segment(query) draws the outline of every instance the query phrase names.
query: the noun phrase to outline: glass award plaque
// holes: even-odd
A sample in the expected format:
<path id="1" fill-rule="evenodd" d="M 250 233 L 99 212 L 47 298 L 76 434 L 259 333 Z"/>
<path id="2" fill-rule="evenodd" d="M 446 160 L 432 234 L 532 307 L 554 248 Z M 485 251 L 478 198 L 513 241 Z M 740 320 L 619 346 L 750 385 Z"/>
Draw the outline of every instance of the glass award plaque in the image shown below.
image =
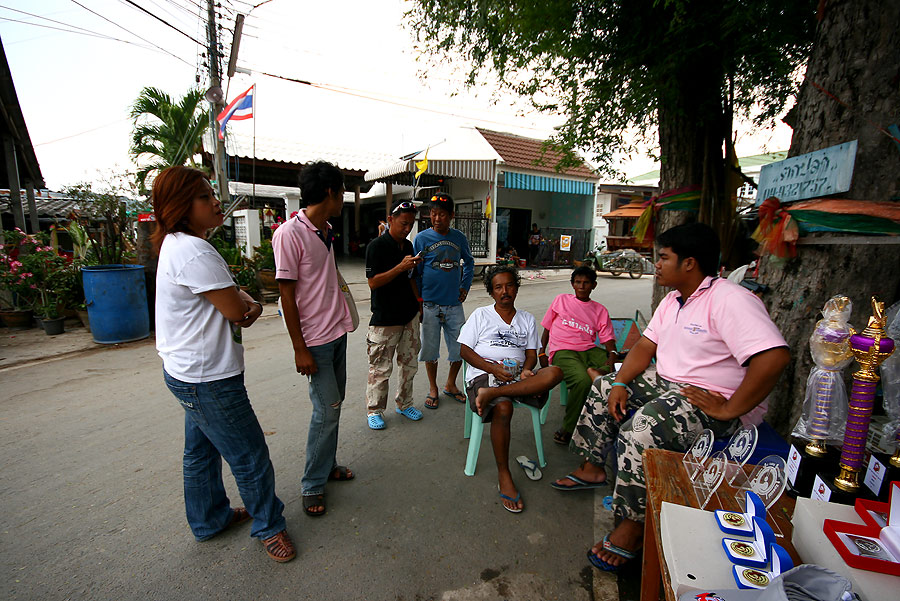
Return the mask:
<path id="1" fill-rule="evenodd" d="M 742 469 L 741 474 L 735 479 L 734 486 L 737 490 L 735 498 L 741 509 L 745 511 L 746 496 L 744 491 L 749 490 L 755 493 L 761 500 L 767 509 L 773 505 L 780 497 L 784 490 L 787 482 L 785 471 L 785 460 L 777 455 L 769 455 L 761 460 L 748 476 Z"/>
<path id="2" fill-rule="evenodd" d="M 758 439 L 758 432 L 755 425 L 751 424 L 742 427 L 733 434 L 726 448 L 726 452 L 729 458 L 729 461 L 726 467 L 726 479 L 728 483 L 733 485 L 738 476 L 739 472 L 743 471 L 742 467 L 749 459 L 755 450 Z"/>
<path id="3" fill-rule="evenodd" d="M 712 430 L 708 429 L 704 429 L 692 442 L 684 456 L 683 460 L 683 464 L 688 475 L 691 481 L 695 481 L 699 473 L 703 470 L 705 463 L 711 452 L 713 445 L 714 436 Z"/>
<path id="4" fill-rule="evenodd" d="M 700 470 L 693 482 L 693 487 L 700 509 L 704 509 L 725 477 L 726 466 L 728 462 L 726 455 L 722 450 L 712 455 L 712 456 Z"/>

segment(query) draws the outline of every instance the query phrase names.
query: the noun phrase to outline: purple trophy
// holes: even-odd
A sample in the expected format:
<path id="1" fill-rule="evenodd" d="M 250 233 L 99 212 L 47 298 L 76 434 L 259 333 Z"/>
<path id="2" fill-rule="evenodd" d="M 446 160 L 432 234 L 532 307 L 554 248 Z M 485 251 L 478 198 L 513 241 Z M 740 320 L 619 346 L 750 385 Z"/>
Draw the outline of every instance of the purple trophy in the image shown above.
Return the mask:
<path id="1" fill-rule="evenodd" d="M 872 301 L 873 313 L 865 329 L 860 333 L 850 335 L 850 345 L 854 355 L 861 368 L 854 373 L 850 397 L 849 412 L 840 461 L 840 472 L 833 482 L 840 489 L 850 493 L 856 493 L 859 488 L 858 475 L 863 466 L 867 436 L 874 403 L 876 385 L 879 380 L 878 367 L 894 350 L 894 341 L 886 335 L 886 321 L 883 302 L 878 302 L 873 296 Z"/>

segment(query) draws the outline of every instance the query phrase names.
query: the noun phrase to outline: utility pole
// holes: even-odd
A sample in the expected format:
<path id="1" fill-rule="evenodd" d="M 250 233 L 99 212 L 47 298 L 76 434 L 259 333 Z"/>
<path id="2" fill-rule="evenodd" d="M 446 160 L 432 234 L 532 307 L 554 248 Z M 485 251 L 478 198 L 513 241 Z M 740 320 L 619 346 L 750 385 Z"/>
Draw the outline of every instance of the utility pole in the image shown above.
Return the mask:
<path id="1" fill-rule="evenodd" d="M 215 118 L 224 108 L 224 98 L 211 103 L 210 118 L 211 129 L 215 146 L 214 158 L 218 197 L 225 207 L 230 203 L 230 195 L 228 189 L 227 173 L 225 161 L 225 149 L 224 142 L 218 138 L 218 123 Z M 221 89 L 221 77 L 215 9 L 215 0 L 207 0 L 208 10 L 208 38 L 209 42 L 208 55 L 210 74 L 210 85 L 211 89 L 217 88 Z"/>

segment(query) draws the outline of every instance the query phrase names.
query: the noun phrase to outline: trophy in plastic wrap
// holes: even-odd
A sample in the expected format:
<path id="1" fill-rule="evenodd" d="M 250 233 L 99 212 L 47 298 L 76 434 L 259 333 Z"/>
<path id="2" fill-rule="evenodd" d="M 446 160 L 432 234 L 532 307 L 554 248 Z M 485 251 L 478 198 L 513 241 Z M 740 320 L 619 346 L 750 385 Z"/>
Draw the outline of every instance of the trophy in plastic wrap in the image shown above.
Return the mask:
<path id="1" fill-rule="evenodd" d="M 894 341 L 887 336 L 884 303 L 877 301 L 873 296 L 872 301 L 873 314 L 863 332 L 851 334 L 850 346 L 857 361 L 860 365 L 860 369 L 854 373 L 850 397 L 849 414 L 846 426 L 840 461 L 840 472 L 834 481 L 836 487 L 850 494 L 856 494 L 860 487 L 858 476 L 863 467 L 868 431 L 875 400 L 875 391 L 879 379 L 878 366 L 894 352 Z"/>
<path id="2" fill-rule="evenodd" d="M 810 339 L 810 351 L 815 364 L 808 378 L 802 416 L 793 434 L 810 439 L 804 449 L 809 456 L 823 457 L 827 454 L 826 443 L 830 440 L 835 442 L 841 439 L 847 413 L 847 395 L 841 372 L 854 359 L 849 342 L 851 331 L 848 321 L 853 307 L 849 297 L 837 295 L 828 300 L 822 311 L 823 319 L 819 320 Z"/>
<path id="3" fill-rule="evenodd" d="M 893 448 L 893 454 L 889 461 L 891 467 L 900 469 L 900 352 L 895 352 L 881 364 L 881 373 L 885 412 L 889 419 L 883 430 L 883 447 Z M 895 342 L 900 339 L 900 303 L 895 303 L 887 312 L 887 333 Z"/>

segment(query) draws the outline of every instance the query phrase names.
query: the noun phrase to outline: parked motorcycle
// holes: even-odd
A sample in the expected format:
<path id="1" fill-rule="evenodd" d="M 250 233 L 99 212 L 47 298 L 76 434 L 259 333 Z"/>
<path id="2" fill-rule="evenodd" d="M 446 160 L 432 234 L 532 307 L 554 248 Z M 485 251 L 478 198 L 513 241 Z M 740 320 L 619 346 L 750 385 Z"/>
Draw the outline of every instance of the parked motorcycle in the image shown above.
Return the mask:
<path id="1" fill-rule="evenodd" d="M 584 264 L 591 267 L 597 271 L 608 272 L 615 277 L 627 272 L 632 279 L 640 279 L 645 272 L 645 260 L 635 249 L 625 249 L 614 251 L 605 250 L 604 245 L 600 244 L 590 251 L 584 260 Z"/>

